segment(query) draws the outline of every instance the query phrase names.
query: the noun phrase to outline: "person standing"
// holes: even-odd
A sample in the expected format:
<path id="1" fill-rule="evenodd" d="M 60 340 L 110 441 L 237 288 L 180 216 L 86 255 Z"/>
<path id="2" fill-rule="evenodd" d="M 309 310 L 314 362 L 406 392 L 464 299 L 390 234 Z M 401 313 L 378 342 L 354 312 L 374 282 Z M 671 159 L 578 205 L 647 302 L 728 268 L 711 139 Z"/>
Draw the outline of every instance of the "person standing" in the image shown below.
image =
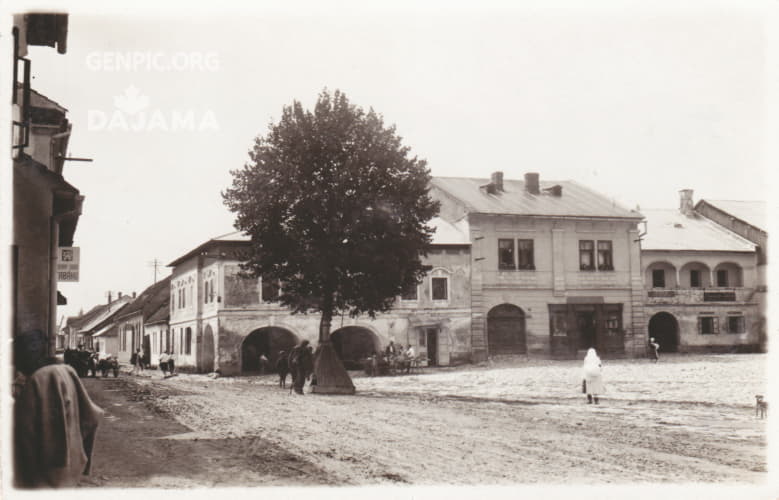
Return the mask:
<path id="1" fill-rule="evenodd" d="M 289 372 L 288 357 L 287 352 L 283 350 L 279 352 L 278 357 L 275 368 L 279 376 L 279 387 L 282 388 L 286 387 L 286 379 Z"/>
<path id="2" fill-rule="evenodd" d="M 132 374 L 137 375 L 143 371 L 143 363 L 142 352 L 139 347 L 135 352 L 131 361 L 133 362 L 133 367 Z"/>
<path id="3" fill-rule="evenodd" d="M 300 344 L 292 349 L 289 358 L 289 366 L 292 376 L 293 386 L 296 393 L 302 395 L 305 382 L 307 378 L 313 371 L 313 353 L 309 346 L 309 340 L 303 340 Z"/>
<path id="4" fill-rule="evenodd" d="M 264 353 L 261 353 L 258 358 L 259 370 L 261 375 L 265 375 L 269 361 L 267 357 L 266 357 Z"/>
<path id="5" fill-rule="evenodd" d="M 602 374 L 602 363 L 594 348 L 590 348 L 587 353 L 583 363 L 583 371 L 584 387 L 587 397 L 588 404 L 599 404 L 598 396 L 604 392 L 604 388 Z"/>
<path id="6" fill-rule="evenodd" d="M 659 345 L 652 336 L 649 340 L 650 354 L 651 358 L 654 362 L 658 362 L 659 358 Z"/>
<path id="7" fill-rule="evenodd" d="M 163 377 L 166 377 L 168 368 L 169 355 L 167 350 L 166 350 L 160 355 L 159 360 L 159 366 L 163 374 Z"/>
<path id="8" fill-rule="evenodd" d="M 13 447 L 14 451 L 14 484 L 21 488 L 52 488 L 76 486 L 81 477 L 90 473 L 97 428 L 104 412 L 92 402 L 78 375 L 73 368 L 45 358 L 46 338 L 42 332 L 35 331 L 15 337 L 13 351 L 15 368 L 28 377 L 14 403 Z"/>

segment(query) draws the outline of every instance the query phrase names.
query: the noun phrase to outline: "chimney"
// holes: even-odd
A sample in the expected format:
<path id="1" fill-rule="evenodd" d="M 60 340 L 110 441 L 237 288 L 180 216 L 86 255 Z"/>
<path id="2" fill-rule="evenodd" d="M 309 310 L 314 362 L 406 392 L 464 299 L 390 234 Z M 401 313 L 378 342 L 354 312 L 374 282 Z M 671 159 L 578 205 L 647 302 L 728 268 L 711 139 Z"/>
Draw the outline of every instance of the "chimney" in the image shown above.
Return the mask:
<path id="1" fill-rule="evenodd" d="M 491 174 L 491 183 L 496 191 L 503 191 L 503 171 L 496 171 Z"/>
<path id="2" fill-rule="evenodd" d="M 136 297 L 136 293 L 134 290 L 132 293 L 132 298 L 135 299 Z"/>
<path id="3" fill-rule="evenodd" d="M 111 304 L 112 302 L 112 294 L 110 290 L 108 293 L 108 304 Z"/>
<path id="4" fill-rule="evenodd" d="M 693 209 L 693 200 L 692 202 L 693 190 L 691 189 L 683 189 L 679 191 L 680 197 L 680 205 L 679 210 L 682 214 L 687 216 L 692 215 Z"/>
<path id="5" fill-rule="evenodd" d="M 525 173 L 525 183 L 526 191 L 530 194 L 536 195 L 540 194 L 539 177 L 539 173 Z"/>

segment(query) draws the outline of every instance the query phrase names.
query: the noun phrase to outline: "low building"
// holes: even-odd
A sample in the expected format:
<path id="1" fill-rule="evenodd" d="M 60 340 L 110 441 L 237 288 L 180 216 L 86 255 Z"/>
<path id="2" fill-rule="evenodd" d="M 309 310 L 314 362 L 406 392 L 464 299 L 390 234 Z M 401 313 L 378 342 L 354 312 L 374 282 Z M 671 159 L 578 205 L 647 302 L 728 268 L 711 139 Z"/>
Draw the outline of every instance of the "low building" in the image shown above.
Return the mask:
<path id="1" fill-rule="evenodd" d="M 294 315 L 272 300 L 279 290 L 274 284 L 240 276 L 240 251 L 249 244 L 248 237 L 236 232 L 211 239 L 168 264 L 173 268 L 170 285 L 170 335 L 175 342 L 178 365 L 192 367 L 203 373 L 218 369 L 225 375 L 256 372 L 259 368 L 259 355 L 264 354 L 273 366 L 280 351 L 286 351 L 305 338 L 316 345 L 319 333 L 319 315 Z M 431 364 L 446 365 L 469 361 L 471 357 L 470 243 L 467 238 L 467 227 L 453 225 L 437 218 L 430 222 L 436 229 L 432 244 L 424 261 L 432 269 L 422 284 L 397 299 L 397 308 L 373 318 L 333 317 L 331 337 L 335 348 L 348 368 L 356 368 L 360 360 L 384 348 L 391 341 L 404 346 L 413 345 L 417 353 L 425 355 Z"/>
<path id="2" fill-rule="evenodd" d="M 685 352 L 757 350 L 760 343 L 760 310 L 756 294 L 758 289 L 758 252 L 755 244 L 703 215 L 693 208 L 692 190 L 681 190 L 679 210 L 642 210 L 647 219 L 647 232 L 641 243 L 642 269 L 646 296 L 645 305 L 648 335 L 659 343 L 661 352 Z"/>
<path id="3" fill-rule="evenodd" d="M 118 314 L 116 318 L 118 339 L 118 358 L 120 362 L 130 362 L 132 353 L 141 348 L 146 355 L 147 361 L 151 362 L 151 351 L 152 341 L 145 329 L 146 323 L 159 309 L 168 307 L 168 291 L 170 284 L 170 277 L 166 277 L 147 288 L 141 293 Z"/>
<path id="4" fill-rule="evenodd" d="M 170 307 L 167 301 L 145 322 L 145 335 L 148 335 L 150 339 L 150 345 L 151 365 L 156 367 L 160 356 L 163 352 L 168 351 L 172 348 L 172 343 L 169 326 Z"/>

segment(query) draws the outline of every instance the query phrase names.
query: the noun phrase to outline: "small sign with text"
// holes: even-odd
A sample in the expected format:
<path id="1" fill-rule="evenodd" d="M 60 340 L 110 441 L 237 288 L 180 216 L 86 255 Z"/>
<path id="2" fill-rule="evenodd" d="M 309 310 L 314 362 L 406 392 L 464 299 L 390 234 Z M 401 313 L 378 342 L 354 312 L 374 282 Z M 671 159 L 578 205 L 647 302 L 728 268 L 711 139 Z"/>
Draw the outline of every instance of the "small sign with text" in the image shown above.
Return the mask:
<path id="1" fill-rule="evenodd" d="M 79 282 L 80 251 L 80 247 L 59 247 L 57 257 L 57 280 L 60 282 Z"/>

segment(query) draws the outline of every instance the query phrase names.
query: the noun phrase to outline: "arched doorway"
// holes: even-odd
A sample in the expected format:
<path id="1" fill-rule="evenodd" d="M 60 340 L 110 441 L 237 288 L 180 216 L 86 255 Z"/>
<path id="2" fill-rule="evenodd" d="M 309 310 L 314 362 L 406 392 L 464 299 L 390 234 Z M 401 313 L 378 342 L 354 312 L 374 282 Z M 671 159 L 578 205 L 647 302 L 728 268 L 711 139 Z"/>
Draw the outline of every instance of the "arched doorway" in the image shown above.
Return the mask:
<path id="1" fill-rule="evenodd" d="M 487 321 L 488 347 L 490 355 L 503 354 L 526 354 L 527 350 L 526 345 L 525 315 L 522 309 L 512 304 L 501 304 L 491 309 L 488 314 Z"/>
<path id="2" fill-rule="evenodd" d="M 650 318 L 648 328 L 650 338 L 654 338 L 659 345 L 660 352 L 677 352 L 679 345 L 679 336 L 678 323 L 676 319 L 672 314 L 665 312 L 660 312 L 655 314 Z"/>
<path id="3" fill-rule="evenodd" d="M 210 325 L 206 325 L 204 330 L 201 344 L 200 371 L 204 373 L 209 373 L 214 371 L 215 350 L 214 349 L 214 338 L 212 329 Z"/>
<path id="4" fill-rule="evenodd" d="M 367 328 L 354 326 L 349 326 L 338 329 L 331 334 L 331 339 L 334 349 L 344 365 L 345 369 L 360 369 L 362 366 L 361 361 L 376 352 L 381 350 L 380 342 L 376 335 Z"/>
<path id="5" fill-rule="evenodd" d="M 298 338 L 290 331 L 282 328 L 274 327 L 265 327 L 253 331 L 243 339 L 241 350 L 241 369 L 242 373 L 256 373 L 260 371 L 259 358 L 262 353 L 269 359 L 268 367 L 268 371 L 274 371 L 280 350 L 287 352 L 298 343 Z"/>

